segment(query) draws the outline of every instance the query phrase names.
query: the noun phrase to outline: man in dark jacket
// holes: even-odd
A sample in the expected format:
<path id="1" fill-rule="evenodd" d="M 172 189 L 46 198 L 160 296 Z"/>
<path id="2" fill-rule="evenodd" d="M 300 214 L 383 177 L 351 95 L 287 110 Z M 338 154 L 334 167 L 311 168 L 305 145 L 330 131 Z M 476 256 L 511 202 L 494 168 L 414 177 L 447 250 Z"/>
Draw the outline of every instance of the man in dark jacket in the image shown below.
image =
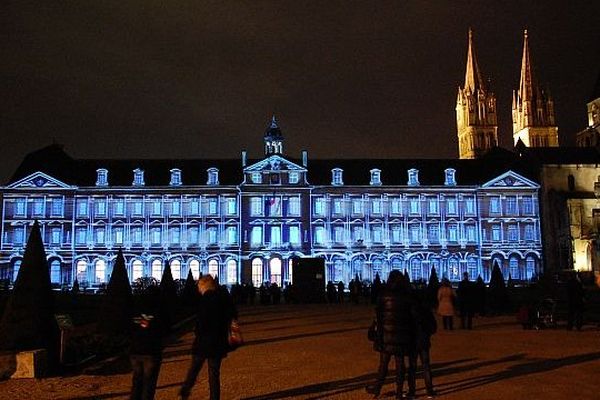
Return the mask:
<path id="1" fill-rule="evenodd" d="M 228 337 L 228 332 L 232 319 L 237 319 L 237 312 L 231 298 L 225 289 L 217 287 L 215 281 L 209 274 L 199 279 L 198 286 L 201 295 L 199 301 L 196 318 L 195 337 L 192 349 L 192 362 L 185 381 L 180 389 L 180 399 L 185 400 L 189 398 L 191 390 L 205 361 L 208 361 L 208 375 L 211 400 L 220 400 L 220 368 L 222 360 L 227 354 L 229 350 Z"/>
<path id="2" fill-rule="evenodd" d="M 463 278 L 460 282 L 457 289 L 457 294 L 461 319 L 461 329 L 472 329 L 472 321 L 475 309 L 475 286 L 469 279 L 468 272 L 463 272 Z"/>
<path id="3" fill-rule="evenodd" d="M 166 320 L 160 310 L 160 289 L 156 286 L 149 286 L 142 296 L 142 302 L 139 313 L 133 319 L 130 353 L 130 359 L 132 367 L 132 386 L 130 400 L 150 400 L 154 398 L 157 381 L 162 360 L 163 340 L 168 328 Z"/>
<path id="4" fill-rule="evenodd" d="M 396 366 L 397 399 L 401 399 L 405 375 L 404 357 L 408 357 L 408 398 L 415 396 L 416 357 L 415 352 L 415 336 L 417 312 L 417 304 L 408 284 L 401 273 L 395 269 L 389 275 L 387 285 L 378 298 L 376 307 L 377 337 L 375 341 L 375 349 L 380 352 L 380 361 L 376 384 L 367 386 L 366 391 L 378 397 L 387 374 L 389 361 L 394 355 Z"/>
<path id="5" fill-rule="evenodd" d="M 428 398 L 432 398 L 436 393 L 433 388 L 432 373 L 431 375 L 430 357 L 431 337 L 437 330 L 437 322 L 430 306 L 427 301 L 422 300 L 419 304 L 418 311 L 418 317 L 416 323 L 416 352 L 421 361 L 422 369 Z"/>

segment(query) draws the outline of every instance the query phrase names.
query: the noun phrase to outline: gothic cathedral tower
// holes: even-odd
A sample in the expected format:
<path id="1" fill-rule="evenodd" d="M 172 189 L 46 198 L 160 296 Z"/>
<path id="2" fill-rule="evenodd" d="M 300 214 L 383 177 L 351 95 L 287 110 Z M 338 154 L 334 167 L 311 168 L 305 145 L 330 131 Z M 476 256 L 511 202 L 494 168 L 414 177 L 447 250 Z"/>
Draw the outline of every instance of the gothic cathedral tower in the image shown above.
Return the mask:
<path id="1" fill-rule="evenodd" d="M 549 93 L 540 88 L 534 76 L 529 47 L 527 30 L 525 30 L 520 83 L 519 89 L 513 92 L 512 117 L 513 123 L 513 137 L 515 147 L 520 140 L 525 145 L 529 147 L 554 147 L 558 146 L 558 128 L 555 123 L 554 104 L 552 99 Z"/>
<path id="2" fill-rule="evenodd" d="M 486 86 L 481 75 L 475 54 L 472 32 L 469 28 L 469 37 L 465 81 L 464 88 L 459 87 L 456 107 L 459 150 L 459 158 L 464 159 L 477 158 L 488 150 L 498 145 L 497 132 L 496 97 Z"/>

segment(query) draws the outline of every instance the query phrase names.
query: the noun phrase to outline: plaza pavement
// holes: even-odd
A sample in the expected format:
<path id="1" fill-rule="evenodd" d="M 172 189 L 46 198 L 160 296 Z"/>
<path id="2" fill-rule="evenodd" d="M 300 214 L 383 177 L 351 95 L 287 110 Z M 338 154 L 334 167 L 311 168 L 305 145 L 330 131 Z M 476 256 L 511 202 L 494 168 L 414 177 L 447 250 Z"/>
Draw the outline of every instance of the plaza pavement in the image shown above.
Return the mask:
<path id="1" fill-rule="evenodd" d="M 273 399 L 370 399 L 363 388 L 373 381 L 378 358 L 365 334 L 373 315 L 372 306 L 343 304 L 339 305 L 293 305 L 244 307 L 240 309 L 240 319 L 246 345 L 227 356 L 222 365 L 222 399 L 266 400 Z M 564 329 L 537 331 L 523 331 L 513 317 L 476 318 L 473 331 L 439 331 L 433 338 L 432 356 L 434 381 L 440 399 L 600 399 L 600 331 L 597 326 L 587 325 L 582 332 L 569 332 Z M 108 366 L 94 376 L 85 374 L 60 378 L 12 380 L 0 382 L 0 399 L 127 399 L 131 376 L 122 363 Z M 190 360 L 189 354 L 193 333 L 189 330 L 174 339 L 165 352 L 158 384 L 156 399 L 175 399 Z M 203 369 L 191 399 L 208 399 L 207 373 Z M 383 389 L 381 398 L 393 398 L 395 387 L 391 374 Z M 417 380 L 419 398 L 425 398 L 422 380 Z"/>

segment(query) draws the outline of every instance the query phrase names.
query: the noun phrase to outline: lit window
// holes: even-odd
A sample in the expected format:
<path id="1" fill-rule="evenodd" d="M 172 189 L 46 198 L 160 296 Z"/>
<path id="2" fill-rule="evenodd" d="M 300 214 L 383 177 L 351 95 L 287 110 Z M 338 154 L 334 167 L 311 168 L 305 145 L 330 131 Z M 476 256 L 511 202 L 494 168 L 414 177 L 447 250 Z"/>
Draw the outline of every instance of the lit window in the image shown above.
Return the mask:
<path id="1" fill-rule="evenodd" d="M 76 230 L 76 243 L 79 244 L 84 244 L 86 243 L 87 229 L 82 227 L 77 227 Z"/>
<path id="2" fill-rule="evenodd" d="M 420 184 L 418 174 L 419 176 L 419 171 L 416 169 L 411 169 L 409 170 L 408 171 L 408 186 L 417 186 Z"/>
<path id="3" fill-rule="evenodd" d="M 473 197 L 466 197 L 465 200 L 465 213 L 468 215 L 474 215 L 475 213 L 475 202 Z"/>
<path id="4" fill-rule="evenodd" d="M 272 196 L 272 197 L 267 198 L 266 202 L 269 210 L 269 215 L 272 216 L 281 216 L 282 212 L 281 201 L 281 197 L 276 196 Z"/>
<path id="5" fill-rule="evenodd" d="M 448 241 L 451 242 L 457 242 L 458 240 L 458 228 L 457 224 L 449 224 L 448 227 Z"/>
<path id="6" fill-rule="evenodd" d="M 180 243 L 180 228 L 178 227 L 172 227 L 170 230 L 170 242 L 172 245 L 176 245 Z"/>
<path id="7" fill-rule="evenodd" d="M 315 201 L 314 212 L 316 216 L 324 216 L 326 213 L 326 202 L 324 198 L 316 198 Z"/>
<path id="8" fill-rule="evenodd" d="M 234 260 L 228 260 L 226 265 L 227 271 L 227 283 L 229 284 L 233 284 L 237 283 L 237 262 Z"/>
<path id="9" fill-rule="evenodd" d="M 382 213 L 381 200 L 381 199 L 377 198 L 379 199 L 373 199 L 372 202 L 372 213 L 375 214 L 379 215 Z"/>
<path id="10" fill-rule="evenodd" d="M 161 200 L 159 200 L 155 199 L 152 203 L 152 214 L 156 216 L 162 215 L 161 214 Z"/>
<path id="11" fill-rule="evenodd" d="M 217 215 L 218 213 L 218 208 L 217 206 L 218 202 L 216 198 L 210 198 L 206 201 L 208 201 L 207 205 L 208 207 L 207 213 L 210 215 Z"/>
<path id="12" fill-rule="evenodd" d="M 518 235 L 518 227 L 515 225 L 512 224 L 508 226 L 508 240 L 512 242 L 518 241 L 519 240 Z"/>
<path id="13" fill-rule="evenodd" d="M 14 244 L 19 245 L 23 244 L 25 240 L 25 236 L 24 232 L 25 228 L 23 227 L 15 227 L 13 233 L 13 240 Z"/>
<path id="14" fill-rule="evenodd" d="M 496 214 L 500 213 L 500 198 L 496 196 L 490 198 L 490 214 Z"/>
<path id="15" fill-rule="evenodd" d="M 211 227 L 207 229 L 208 237 L 208 243 L 212 245 L 217 244 L 217 228 L 215 227 Z"/>
<path id="16" fill-rule="evenodd" d="M 428 229 L 428 239 L 430 243 L 435 243 L 439 241 L 439 226 L 436 224 L 429 224 Z"/>
<path id="17" fill-rule="evenodd" d="M 132 227 L 133 242 L 136 244 L 141 244 L 142 240 L 142 228 L 140 227 L 134 227 L 133 229 Z"/>
<path id="18" fill-rule="evenodd" d="M 382 184 L 381 179 L 381 170 L 377 169 L 374 169 L 370 170 L 371 177 L 370 178 L 370 185 L 378 186 Z"/>
<path id="19" fill-rule="evenodd" d="M 199 200 L 195 199 L 194 199 L 190 202 L 190 215 L 196 216 L 199 215 L 200 208 L 199 204 L 200 206 Z"/>
<path id="20" fill-rule="evenodd" d="M 476 279 L 479 274 L 478 271 L 478 266 L 477 259 L 473 257 L 469 257 L 467 261 L 467 271 L 469 275 L 472 279 Z"/>
<path id="21" fill-rule="evenodd" d="M 198 227 L 190 227 L 188 230 L 188 243 L 191 245 L 195 245 L 198 243 L 199 237 L 199 231 Z"/>
<path id="22" fill-rule="evenodd" d="M 160 244 L 161 242 L 161 228 L 159 227 L 153 227 L 155 228 L 151 228 L 150 235 L 152 244 Z"/>
<path id="23" fill-rule="evenodd" d="M 95 203 L 95 215 L 98 216 L 105 216 L 106 214 L 106 201 L 103 199 L 97 199 Z"/>
<path id="24" fill-rule="evenodd" d="M 420 202 L 418 198 L 412 197 L 411 199 L 410 197 L 409 206 L 410 214 L 417 215 L 415 214 L 420 214 Z"/>
<path id="25" fill-rule="evenodd" d="M 189 264 L 189 268 L 192 273 L 192 276 L 194 280 L 198 280 L 200 275 L 200 264 L 198 260 L 191 260 Z"/>
<path id="26" fill-rule="evenodd" d="M 55 227 L 51 229 L 51 244 L 55 245 L 60 244 L 61 240 L 61 229 L 56 227 Z"/>
<path id="27" fill-rule="evenodd" d="M 363 203 L 362 199 L 353 199 L 352 202 L 352 213 L 356 215 L 359 215 L 363 213 Z"/>
<path id="28" fill-rule="evenodd" d="M 437 197 L 433 197 L 428 199 L 428 213 L 431 214 L 435 215 L 439 214 L 439 205 Z"/>
<path id="29" fill-rule="evenodd" d="M 173 186 L 179 186 L 182 184 L 181 175 L 181 170 L 179 169 L 171 169 L 170 172 L 171 172 L 170 185 Z"/>
<path id="30" fill-rule="evenodd" d="M 373 227 L 373 242 L 376 243 L 382 243 L 383 241 L 382 228 L 379 226 L 375 226 L 377 227 Z"/>
<path id="31" fill-rule="evenodd" d="M 251 245 L 254 246 L 258 246 L 262 244 L 262 227 L 260 226 L 253 226 L 251 232 Z"/>
<path id="32" fill-rule="evenodd" d="M 61 262 L 58 260 L 54 260 L 51 262 L 50 269 L 50 275 L 51 283 L 61 283 Z"/>
<path id="33" fill-rule="evenodd" d="M 227 198 L 226 203 L 227 214 L 230 215 L 235 215 L 237 211 L 237 203 L 236 198 Z"/>
<path id="34" fill-rule="evenodd" d="M 317 244 L 321 244 L 325 243 L 325 228 L 323 227 L 316 227 L 315 230 L 315 243 Z"/>
<path id="35" fill-rule="evenodd" d="M 262 283 L 263 277 L 263 263 L 261 259 L 259 258 L 254 258 L 252 261 L 252 281 L 255 287 L 259 287 Z"/>
<path id="36" fill-rule="evenodd" d="M 288 215 L 293 216 L 300 216 L 300 198 L 298 197 L 290 197 L 288 200 Z"/>
<path id="37" fill-rule="evenodd" d="M 361 226 L 356 226 L 352 228 L 353 240 L 356 242 L 363 241 L 364 239 L 363 227 Z"/>
<path id="38" fill-rule="evenodd" d="M 152 261 L 151 270 L 151 274 L 153 278 L 160 281 L 162 278 L 162 273 L 163 267 L 162 262 L 160 259 L 156 259 Z"/>
<path id="39" fill-rule="evenodd" d="M 171 214 L 177 216 L 181 214 L 181 204 L 179 200 L 173 200 L 171 204 Z"/>
<path id="40" fill-rule="evenodd" d="M 106 186 L 108 185 L 108 181 L 107 177 L 108 173 L 108 170 L 106 169 L 101 168 L 96 170 L 97 174 L 96 186 Z"/>
<path id="41" fill-rule="evenodd" d="M 509 273 L 511 278 L 514 279 L 520 279 L 519 272 L 519 260 L 515 257 L 511 257 L 509 260 Z"/>
<path id="42" fill-rule="evenodd" d="M 233 245 L 237 243 L 237 227 L 233 226 L 229 227 L 227 227 L 226 232 L 227 239 L 227 243 L 230 245 Z"/>
<path id="43" fill-rule="evenodd" d="M 133 214 L 137 216 L 141 216 L 143 213 L 143 208 L 142 206 L 143 204 L 141 200 L 140 200 L 133 202 Z"/>
<path id="44" fill-rule="evenodd" d="M 477 240 L 476 235 L 476 231 L 475 226 L 471 225 L 467 225 L 466 227 L 466 231 L 467 241 L 470 242 L 474 242 Z"/>
<path id="45" fill-rule="evenodd" d="M 299 182 L 300 176 L 299 172 L 291 171 L 293 172 L 289 172 L 289 183 L 291 184 L 295 184 Z"/>
<path id="46" fill-rule="evenodd" d="M 105 283 L 106 281 L 106 264 L 104 260 L 100 259 L 95 262 L 95 279 L 96 283 Z"/>
<path id="47" fill-rule="evenodd" d="M 259 172 L 253 172 L 251 175 L 252 184 L 253 183 L 258 184 L 262 183 L 262 174 Z"/>
<path id="48" fill-rule="evenodd" d="M 518 214 L 517 213 L 517 203 L 516 196 L 507 196 L 506 199 L 506 210 L 507 214 L 512 215 Z"/>
<path id="49" fill-rule="evenodd" d="M 339 215 L 343 213 L 343 200 L 338 198 L 337 198 L 333 200 L 333 213 L 337 215 Z"/>
<path id="50" fill-rule="evenodd" d="M 62 216 L 63 212 L 63 203 L 61 198 L 53 198 L 51 204 L 51 215 L 54 216 Z"/>
<path id="51" fill-rule="evenodd" d="M 219 179 L 218 174 L 219 170 L 218 169 L 213 167 L 214 168 L 210 168 L 207 170 L 208 174 L 208 178 L 207 185 L 219 185 Z"/>
<path id="52" fill-rule="evenodd" d="M 114 231 L 114 242 L 117 244 L 122 244 L 123 242 L 123 228 L 115 228 Z"/>
<path id="53" fill-rule="evenodd" d="M 332 169 L 332 185 L 336 186 L 340 186 L 343 185 L 343 170 L 339 168 L 336 168 Z"/>
<path id="54" fill-rule="evenodd" d="M 343 243 L 344 241 L 344 231 L 343 227 L 338 226 L 334 228 L 334 241 L 337 243 Z"/>
<path id="55" fill-rule="evenodd" d="M 399 225 L 394 225 L 392 228 L 392 238 L 391 238 L 393 243 L 399 243 L 402 241 L 401 236 L 402 233 L 401 228 Z"/>
<path id="56" fill-rule="evenodd" d="M 528 215 L 534 214 L 533 213 L 533 201 L 531 197 L 523 197 L 522 202 L 522 210 L 523 214 Z"/>
<path id="57" fill-rule="evenodd" d="M 270 281 L 272 284 L 275 283 L 279 286 L 281 286 L 281 282 L 282 264 L 281 259 L 277 258 L 272 258 L 269 263 Z"/>
<path id="58" fill-rule="evenodd" d="M 456 170 L 451 168 L 449 168 L 445 170 L 445 180 L 444 184 L 447 186 L 455 186 L 456 184 L 455 176 Z"/>
<path id="59" fill-rule="evenodd" d="M 26 212 L 26 200 L 21 198 L 15 200 L 15 203 L 14 216 L 25 216 Z"/>
<path id="60" fill-rule="evenodd" d="M 526 258 L 526 272 L 525 270 L 527 280 L 531 280 L 533 278 L 535 274 L 536 262 L 534 258 L 530 256 Z"/>
<path id="61" fill-rule="evenodd" d="M 174 280 L 177 280 L 181 279 L 181 262 L 176 259 L 171 261 L 170 265 L 171 271 L 172 276 Z"/>
<path id="62" fill-rule="evenodd" d="M 450 215 L 457 215 L 456 198 L 452 197 L 449 197 L 446 201 L 447 209 L 447 214 Z"/>
<path id="63" fill-rule="evenodd" d="M 134 186 L 144 186 L 145 182 L 144 181 L 144 171 L 138 168 L 137 167 L 134 171 L 133 169 L 134 174 L 134 178 L 133 183 Z"/>
<path id="64" fill-rule="evenodd" d="M 33 215 L 36 216 L 40 216 L 44 214 L 44 199 L 39 198 L 35 198 L 33 202 Z"/>
<path id="65" fill-rule="evenodd" d="M 251 208 L 251 216 L 259 216 L 263 215 L 263 206 L 262 201 L 260 197 L 252 197 L 250 202 Z"/>
<path id="66" fill-rule="evenodd" d="M 398 215 L 402 214 L 401 213 L 401 202 L 399 198 L 393 198 L 391 201 L 391 214 Z"/>
<path id="67" fill-rule="evenodd" d="M 78 201 L 77 206 L 77 215 L 80 216 L 86 216 L 88 213 L 88 204 L 87 199 L 82 199 Z"/>
<path id="68" fill-rule="evenodd" d="M 271 245 L 276 247 L 281 245 L 281 227 L 277 226 L 273 226 L 270 228 L 270 232 L 271 238 L 270 236 Z"/>
<path id="69" fill-rule="evenodd" d="M 105 228 L 103 227 L 99 227 L 95 228 L 95 240 L 97 244 L 104 244 L 105 240 Z"/>
<path id="70" fill-rule="evenodd" d="M 215 278 L 218 276 L 219 272 L 219 264 L 217 260 L 215 259 L 211 259 L 208 263 L 208 274 Z"/>
<path id="71" fill-rule="evenodd" d="M 534 225 L 532 224 L 526 224 L 524 228 L 524 232 L 525 240 L 529 241 L 533 241 L 534 239 Z"/>
<path id="72" fill-rule="evenodd" d="M 114 211 L 115 215 L 119 215 L 120 216 L 124 215 L 125 208 L 125 204 L 124 200 L 120 199 L 119 200 L 115 200 L 114 205 Z"/>
<path id="73" fill-rule="evenodd" d="M 410 234 L 411 242 L 414 243 L 419 243 L 421 240 L 421 229 L 420 225 L 415 224 L 411 224 L 413 225 L 410 225 Z"/>
<path id="74" fill-rule="evenodd" d="M 82 282 L 87 282 L 87 262 L 84 260 L 78 260 L 76 266 L 76 278 L 80 284 Z"/>
<path id="75" fill-rule="evenodd" d="M 134 281 L 138 279 L 138 278 L 142 278 L 143 274 L 143 262 L 137 259 L 133 261 L 132 266 L 132 280 Z"/>
<path id="76" fill-rule="evenodd" d="M 492 241 L 500 241 L 501 239 L 501 230 L 499 225 L 493 225 L 492 228 Z"/>
<path id="77" fill-rule="evenodd" d="M 420 259 L 414 258 L 410 260 L 410 267 L 411 271 L 410 272 L 410 276 L 412 280 L 417 280 L 422 278 L 422 263 Z"/>
<path id="78" fill-rule="evenodd" d="M 300 239 L 300 228 L 297 226 L 290 226 L 289 231 L 289 242 L 292 244 L 296 245 L 300 244 L 301 240 Z"/>

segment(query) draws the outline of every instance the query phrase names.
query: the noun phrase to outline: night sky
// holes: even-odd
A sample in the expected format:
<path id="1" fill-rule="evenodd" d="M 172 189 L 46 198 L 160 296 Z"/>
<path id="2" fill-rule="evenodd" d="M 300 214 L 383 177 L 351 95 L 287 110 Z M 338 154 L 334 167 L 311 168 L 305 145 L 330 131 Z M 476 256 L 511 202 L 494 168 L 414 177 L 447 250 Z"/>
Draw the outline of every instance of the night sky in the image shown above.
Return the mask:
<path id="1" fill-rule="evenodd" d="M 2 95 L 0 101 L 0 181 L 6 181 L 26 153 L 56 141 L 65 145 L 66 152 L 78 158 L 238 158 L 241 150 L 248 149 L 250 158 L 262 155 L 262 135 L 273 112 L 277 116 L 284 134 L 286 154 L 296 158 L 304 148 L 312 158 L 348 158 L 457 157 L 455 110 L 457 87 L 464 82 L 468 27 L 473 28 L 479 64 L 485 77 L 489 77 L 498 98 L 500 143 L 504 146 L 512 146 L 511 91 L 518 86 L 524 27 L 528 29 L 534 66 L 539 80 L 549 86 L 554 97 L 561 144 L 573 144 L 574 133 L 587 126 L 586 104 L 600 71 L 600 1 L 375 1 L 356 2 L 312 1 L 95 1 L 3 1 L 0 5 L 1 63 Z"/>

